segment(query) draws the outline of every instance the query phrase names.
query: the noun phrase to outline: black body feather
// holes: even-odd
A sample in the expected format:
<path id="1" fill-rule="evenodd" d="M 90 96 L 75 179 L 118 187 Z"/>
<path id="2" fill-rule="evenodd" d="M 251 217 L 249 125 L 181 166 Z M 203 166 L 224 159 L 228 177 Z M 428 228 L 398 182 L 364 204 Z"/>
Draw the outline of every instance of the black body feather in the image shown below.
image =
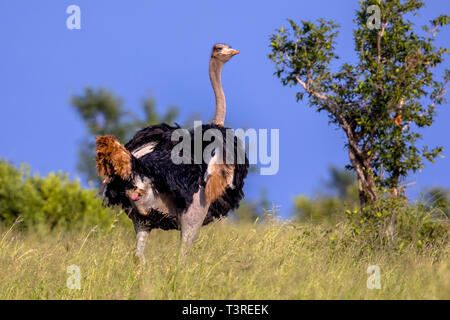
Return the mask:
<path id="1" fill-rule="evenodd" d="M 170 194 L 174 196 L 177 214 L 182 214 L 187 207 L 192 203 L 193 195 L 198 191 L 200 186 L 205 186 L 204 178 L 208 165 L 202 160 L 202 164 L 194 164 L 193 158 L 194 146 L 194 129 L 189 131 L 191 136 L 192 164 L 173 164 L 171 157 L 172 150 L 179 141 L 172 141 L 171 137 L 174 130 L 181 129 L 178 125 L 172 126 L 165 124 L 159 124 L 142 129 L 125 145 L 126 149 L 131 152 L 148 143 L 157 143 L 152 151 L 138 159 L 133 156 L 132 163 L 132 175 L 138 174 L 150 178 L 156 191 L 160 193 Z M 132 182 L 123 180 L 115 175 L 106 187 L 105 197 L 109 205 L 119 205 L 126 209 L 134 223 L 145 229 L 160 228 L 166 230 L 179 228 L 176 216 L 169 216 L 152 209 L 146 217 L 135 212 L 129 199 L 125 194 L 126 188 L 132 188 Z M 222 196 L 212 203 L 203 224 L 207 224 L 218 218 L 227 215 L 229 211 L 237 209 L 240 201 L 244 196 L 243 190 L 244 180 L 247 175 L 249 163 L 246 156 L 244 164 L 237 164 L 238 149 L 243 148 L 241 141 L 234 136 L 234 162 L 233 188 L 227 188 Z M 218 129 L 222 133 L 224 149 L 223 153 L 225 162 L 226 154 L 226 128 L 211 124 L 201 126 L 202 134 L 209 129 Z M 202 152 L 211 142 L 203 142 Z"/>

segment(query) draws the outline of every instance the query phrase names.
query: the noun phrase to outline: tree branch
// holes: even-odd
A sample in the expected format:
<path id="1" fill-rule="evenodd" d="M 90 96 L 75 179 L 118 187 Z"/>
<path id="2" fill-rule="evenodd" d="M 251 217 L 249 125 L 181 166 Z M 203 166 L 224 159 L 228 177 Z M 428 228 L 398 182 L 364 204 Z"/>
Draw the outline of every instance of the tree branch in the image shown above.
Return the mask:
<path id="1" fill-rule="evenodd" d="M 345 118 L 340 115 L 337 111 L 336 105 L 330 102 L 327 96 L 322 93 L 317 92 L 313 90 L 310 86 L 310 79 L 306 83 L 300 79 L 299 75 L 296 75 L 295 77 L 297 81 L 308 94 L 322 101 L 326 107 L 327 110 L 335 116 L 339 123 L 346 133 L 349 141 L 350 146 L 358 156 L 362 156 L 362 151 L 358 146 L 351 127 Z"/>
<path id="2" fill-rule="evenodd" d="M 297 81 L 303 88 L 307 93 L 316 98 L 325 102 L 326 101 L 328 101 L 327 97 L 325 95 L 312 90 L 308 84 L 302 81 L 298 75 L 295 76 L 295 77 Z M 307 82 L 310 82 L 310 78 L 309 81 Z"/>
<path id="3" fill-rule="evenodd" d="M 381 44 L 382 36 L 383 38 L 385 31 L 386 26 L 387 28 L 388 22 L 389 21 L 386 21 L 382 26 L 382 27 L 379 33 L 378 31 L 377 40 L 377 63 L 379 64 L 381 61 Z"/>

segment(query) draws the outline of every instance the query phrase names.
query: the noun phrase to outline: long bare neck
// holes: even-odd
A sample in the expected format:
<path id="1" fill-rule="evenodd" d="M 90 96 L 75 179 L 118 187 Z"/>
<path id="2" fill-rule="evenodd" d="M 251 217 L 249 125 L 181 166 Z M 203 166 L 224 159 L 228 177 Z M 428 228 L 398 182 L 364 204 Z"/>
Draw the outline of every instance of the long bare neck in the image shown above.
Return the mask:
<path id="1" fill-rule="evenodd" d="M 216 107 L 215 114 L 213 122 L 217 125 L 224 126 L 224 123 L 226 111 L 226 102 L 224 93 L 221 82 L 221 76 L 222 70 L 224 63 L 217 59 L 211 57 L 209 68 L 209 74 L 212 86 L 214 91 L 216 103 Z"/>

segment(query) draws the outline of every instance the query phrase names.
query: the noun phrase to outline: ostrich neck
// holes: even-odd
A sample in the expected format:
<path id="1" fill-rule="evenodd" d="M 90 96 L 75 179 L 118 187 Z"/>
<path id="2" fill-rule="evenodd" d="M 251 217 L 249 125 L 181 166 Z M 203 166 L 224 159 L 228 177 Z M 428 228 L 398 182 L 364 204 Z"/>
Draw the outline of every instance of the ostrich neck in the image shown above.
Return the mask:
<path id="1" fill-rule="evenodd" d="M 226 102 L 224 93 L 221 82 L 221 76 L 222 70 L 224 63 L 217 59 L 211 57 L 209 68 L 209 74 L 212 86 L 214 91 L 216 103 L 216 107 L 214 119 L 214 124 L 221 126 L 225 125 L 224 124 L 226 109 Z"/>

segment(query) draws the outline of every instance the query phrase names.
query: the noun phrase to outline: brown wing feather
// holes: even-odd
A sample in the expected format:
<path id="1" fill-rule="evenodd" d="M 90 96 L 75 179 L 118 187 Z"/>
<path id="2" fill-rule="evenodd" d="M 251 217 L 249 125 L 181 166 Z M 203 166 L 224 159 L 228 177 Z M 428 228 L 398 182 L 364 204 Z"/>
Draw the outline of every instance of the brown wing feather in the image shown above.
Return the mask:
<path id="1" fill-rule="evenodd" d="M 132 168 L 131 158 L 131 154 L 127 151 L 123 145 L 121 145 L 113 135 L 109 135 L 103 136 L 96 137 L 96 165 L 99 175 L 106 177 L 110 177 L 114 175 L 118 175 L 125 180 L 130 177 Z"/>
<path id="2" fill-rule="evenodd" d="M 233 165 L 221 164 L 211 164 L 209 168 L 208 167 L 209 175 L 205 189 L 205 197 L 207 202 L 212 203 L 224 194 L 226 189 L 232 186 L 234 167 Z"/>

